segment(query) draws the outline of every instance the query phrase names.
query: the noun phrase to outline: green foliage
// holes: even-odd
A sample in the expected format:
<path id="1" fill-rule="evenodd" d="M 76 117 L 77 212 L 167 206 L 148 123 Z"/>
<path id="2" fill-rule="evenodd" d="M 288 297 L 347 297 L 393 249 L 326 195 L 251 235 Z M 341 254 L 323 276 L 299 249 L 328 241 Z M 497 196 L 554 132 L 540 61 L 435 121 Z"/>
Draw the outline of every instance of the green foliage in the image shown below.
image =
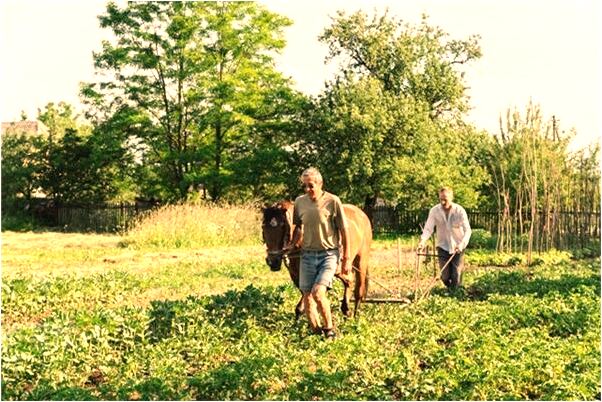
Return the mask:
<path id="1" fill-rule="evenodd" d="M 472 233 L 470 238 L 469 247 L 471 248 L 475 248 L 482 249 L 480 248 L 490 249 L 494 249 L 496 245 L 496 240 L 488 230 L 482 229 L 472 229 Z"/>
<path id="2" fill-rule="evenodd" d="M 482 146 L 484 134 L 476 132 L 461 121 L 467 105 L 460 66 L 480 57 L 476 36 L 464 41 L 447 39 L 444 32 L 427 24 L 426 19 L 417 27 L 391 19 L 386 15 L 369 20 L 365 14 L 359 12 L 349 16 L 339 13 L 320 38 L 329 46 L 331 58 L 345 56 L 349 63 L 342 66 L 340 73 L 306 111 L 300 125 L 302 134 L 295 146 L 295 158 L 301 166 L 315 165 L 323 172 L 327 188 L 349 202 L 370 206 L 380 197 L 401 204 L 406 208 L 419 209 L 431 206 L 433 195 L 441 185 L 454 186 L 458 200 L 468 207 L 476 206 L 480 200 L 480 188 L 489 178 L 476 159 L 474 150 Z"/>
<path id="3" fill-rule="evenodd" d="M 2 200 L 12 201 L 18 198 L 30 199 L 32 195 L 40 186 L 40 182 L 43 169 L 44 160 L 43 148 L 44 150 L 45 139 L 29 133 L 8 132 L 2 135 L 1 142 L 1 184 Z"/>
<path id="4" fill-rule="evenodd" d="M 35 221 L 30 214 L 23 211 L 18 211 L 12 210 L 9 212 L 5 210 L 2 212 L 1 219 L 1 231 L 31 231 L 38 227 L 37 223 Z"/>
<path id="5" fill-rule="evenodd" d="M 144 146 L 141 156 L 146 169 L 140 173 L 148 182 L 144 192 L 158 194 L 164 199 L 185 199 L 190 191 L 202 188 L 205 196 L 217 201 L 231 189 L 242 191 L 243 197 L 248 196 L 250 182 L 236 178 L 241 168 L 262 140 L 261 127 L 265 125 L 278 125 L 290 111 L 289 103 L 297 96 L 289 88 L 289 82 L 274 69 L 273 55 L 284 47 L 283 28 L 291 24 L 288 19 L 268 11 L 262 6 L 252 2 L 150 2 L 129 4 L 123 9 L 110 2 L 106 12 L 100 17 L 101 27 L 111 29 L 117 39 L 112 43 L 104 40 L 102 51 L 95 54 L 95 67 L 109 77 L 109 81 L 83 85 L 82 93 L 90 106 L 89 115 L 95 115 L 100 123 L 126 108 L 135 109 L 145 123 L 131 129 L 135 142 Z"/>
<path id="6" fill-rule="evenodd" d="M 490 180 L 489 175 L 478 156 L 484 153 L 488 143 L 487 134 L 461 124 L 440 124 L 424 131 L 422 136 L 416 135 L 416 142 L 417 150 L 415 154 L 405 155 L 396 160 L 392 175 L 395 185 L 390 190 L 391 198 L 397 200 L 398 204 L 410 209 L 421 209 L 430 208 L 436 201 L 436 196 L 440 188 L 445 186 L 453 188 L 455 201 L 467 208 L 475 208 L 486 205 L 486 198 L 483 194 Z"/>
<path id="7" fill-rule="evenodd" d="M 43 177 L 42 185 L 50 191 L 54 199 L 61 202 L 96 202 L 103 201 L 113 196 L 115 191 L 111 179 L 111 171 L 106 168 L 105 158 L 101 149 L 95 148 L 94 137 L 83 136 L 76 131 L 68 128 L 63 136 L 53 145 L 48 155 L 48 165 Z"/>
<path id="8" fill-rule="evenodd" d="M 524 253 L 502 253 L 496 252 L 489 250 L 471 250 L 466 256 L 468 264 L 478 266 L 486 266 L 509 267 L 521 265 L 527 265 L 527 259 Z M 552 250 L 542 253 L 538 253 L 532 260 L 530 265 L 534 266 L 545 265 L 555 265 L 568 262 L 573 256 L 570 252 L 562 251 Z"/>
<path id="9" fill-rule="evenodd" d="M 123 199 L 133 186 L 127 180 L 132 157 L 127 152 L 125 141 L 120 131 L 112 130 L 110 135 L 104 135 L 111 121 L 92 129 L 88 126 L 79 123 L 71 105 L 60 101 L 57 106 L 52 102 L 47 104 L 43 110 L 38 110 L 38 119 L 48 127 L 48 134 L 16 133 L 8 133 L 2 137 L 2 191 L 4 200 L 29 199 L 37 191 L 60 202 L 93 202 Z"/>
<path id="10" fill-rule="evenodd" d="M 593 258 L 597 257 L 601 255 L 601 243 L 596 240 L 589 242 L 583 247 L 571 250 L 571 255 L 572 253 L 573 258 L 578 259 L 589 258 Z"/>
<path id="11" fill-rule="evenodd" d="M 439 28 L 429 25 L 426 15 L 419 26 L 414 26 L 389 18 L 387 14 L 376 16 L 369 22 L 366 14 L 360 11 L 348 16 L 341 12 L 337 14 L 331 27 L 326 29 L 320 39 L 329 45 L 329 57 L 350 56 L 346 69 L 365 75 L 372 76 L 382 83 L 385 91 L 399 95 L 406 94 L 426 107 L 434 116 L 466 110 L 466 96 L 462 77 L 455 68 L 472 60 L 478 59 L 481 55 L 477 36 L 472 36 L 465 40 L 446 40 L 447 34 Z"/>
<path id="12" fill-rule="evenodd" d="M 58 140 L 63 137 L 68 130 L 77 130 L 80 128 L 77 122 L 78 117 L 75 113 L 73 106 L 65 102 L 62 101 L 57 104 L 50 102 L 46 104 L 43 110 L 38 108 L 38 114 L 37 119 L 45 124 L 49 131 L 48 136 L 51 143 Z"/>
<path id="13" fill-rule="evenodd" d="M 442 290 L 418 305 L 363 305 L 360 319 L 345 321 L 335 312 L 341 337 L 331 342 L 309 334 L 305 321 L 294 322 L 292 311 L 299 295 L 285 275 L 278 276 L 279 286 L 267 285 L 275 277 L 262 263 L 237 266 L 196 264 L 150 271 L 143 275 L 117 270 L 76 279 L 71 277 L 17 278 L 2 283 L 3 315 L 2 399 L 167 400 L 195 399 L 330 400 L 521 400 L 590 400 L 598 398 L 600 371 L 600 259 L 539 266 L 530 274 L 521 269 L 473 271 L 466 274 L 464 290 L 450 295 Z M 209 290 L 226 278 L 228 291 L 212 295 L 193 291 L 202 282 Z M 187 288 L 188 295 L 166 299 L 156 292 L 166 285 L 175 289 Z M 142 304 L 139 299 L 144 295 L 155 295 Z M 226 275 L 238 271 L 238 279 Z"/>

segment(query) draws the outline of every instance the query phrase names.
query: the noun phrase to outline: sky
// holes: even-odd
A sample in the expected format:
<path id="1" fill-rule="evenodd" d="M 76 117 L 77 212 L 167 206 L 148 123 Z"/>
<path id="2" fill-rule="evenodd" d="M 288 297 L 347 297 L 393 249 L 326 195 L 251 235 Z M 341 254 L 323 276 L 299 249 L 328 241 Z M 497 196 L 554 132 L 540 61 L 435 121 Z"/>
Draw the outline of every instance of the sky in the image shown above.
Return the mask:
<path id="1" fill-rule="evenodd" d="M 493 134 L 499 132 L 499 117 L 509 109 L 523 112 L 530 101 L 540 106 L 546 120 L 554 114 L 563 132 L 575 128 L 577 134 L 570 148 L 577 149 L 599 140 L 602 129 L 602 3 L 598 0 L 381 0 L 306 0 L 302 1 L 262 0 L 269 10 L 288 16 L 294 24 L 285 31 L 287 46 L 277 58 L 277 68 L 293 80 L 297 89 L 309 95 L 317 95 L 324 87 L 324 82 L 332 78 L 337 70 L 336 64 L 324 64 L 328 48 L 317 39 L 339 9 L 349 14 L 358 10 L 380 15 L 388 8 L 389 15 L 412 24 L 419 24 L 422 13 L 429 16 L 429 24 L 439 26 L 453 39 L 465 39 L 474 34 L 479 35 L 483 56 L 464 68 L 472 108 L 467 120 Z M 79 83 L 94 80 L 92 52 L 100 50 L 101 40 L 110 38 L 110 33 L 99 28 L 97 16 L 105 10 L 105 1 L 47 0 L 0 0 L 0 121 L 19 120 L 22 109 L 32 119 L 49 102 L 65 101 L 79 107 L 78 91 Z"/>

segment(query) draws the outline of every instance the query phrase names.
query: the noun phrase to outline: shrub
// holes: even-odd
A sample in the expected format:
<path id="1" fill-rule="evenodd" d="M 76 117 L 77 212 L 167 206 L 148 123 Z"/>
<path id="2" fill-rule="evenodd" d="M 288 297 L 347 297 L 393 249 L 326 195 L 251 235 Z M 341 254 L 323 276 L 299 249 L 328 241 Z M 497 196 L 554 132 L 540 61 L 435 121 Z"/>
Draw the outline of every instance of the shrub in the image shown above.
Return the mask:
<path id="1" fill-rule="evenodd" d="M 1 230 L 4 231 L 20 231 L 18 232 L 32 231 L 40 226 L 31 215 L 21 212 L 14 212 L 7 213 L 3 211 L 1 215 Z"/>
<path id="2" fill-rule="evenodd" d="M 144 217 L 126 234 L 123 245 L 134 248 L 190 248 L 212 246 L 224 246 L 257 244 L 261 241 L 260 226 L 260 216 L 258 208 L 251 205 L 242 206 L 228 205 L 213 205 L 192 203 L 165 206 Z"/>
<path id="3" fill-rule="evenodd" d="M 487 230 L 483 229 L 473 229 L 472 232 L 469 244 L 469 248 L 486 248 L 491 249 L 495 248 L 496 244 L 496 240 L 494 236 Z"/>
<path id="4" fill-rule="evenodd" d="M 592 258 L 597 257 L 601 255 L 601 243 L 598 241 L 589 241 L 584 247 L 571 250 L 572 257 L 575 259 Z"/>

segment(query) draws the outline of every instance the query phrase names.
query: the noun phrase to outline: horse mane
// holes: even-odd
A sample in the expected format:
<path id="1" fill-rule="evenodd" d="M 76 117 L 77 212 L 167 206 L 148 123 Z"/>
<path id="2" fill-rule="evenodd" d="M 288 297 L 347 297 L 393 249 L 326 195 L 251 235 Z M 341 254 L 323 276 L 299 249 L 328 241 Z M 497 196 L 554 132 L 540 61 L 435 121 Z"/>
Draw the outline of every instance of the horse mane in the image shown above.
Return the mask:
<path id="1" fill-rule="evenodd" d="M 278 205 L 280 209 L 286 210 L 288 211 L 289 209 L 294 207 L 294 203 L 292 201 L 288 200 L 284 200 L 279 202 L 275 205 Z"/>
<path id="2" fill-rule="evenodd" d="M 270 206 L 266 206 L 263 210 L 263 223 L 269 222 L 273 218 L 282 217 L 280 216 L 287 215 L 288 211 L 292 209 L 294 205 L 291 201 L 287 200 L 283 200 L 275 203 Z"/>

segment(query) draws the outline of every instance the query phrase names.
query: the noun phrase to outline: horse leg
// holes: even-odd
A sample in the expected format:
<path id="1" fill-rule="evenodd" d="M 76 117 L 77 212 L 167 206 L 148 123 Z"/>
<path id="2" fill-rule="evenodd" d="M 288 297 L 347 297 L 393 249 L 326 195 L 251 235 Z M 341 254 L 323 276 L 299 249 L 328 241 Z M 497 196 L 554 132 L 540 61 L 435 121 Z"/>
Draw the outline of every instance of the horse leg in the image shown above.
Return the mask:
<path id="1" fill-rule="evenodd" d="M 300 258 L 296 257 L 291 259 L 289 264 L 287 267 L 289 271 L 290 276 L 296 288 L 299 289 L 300 264 Z M 296 306 L 295 311 L 295 319 L 297 320 L 304 314 L 305 310 L 305 306 L 303 300 L 303 294 L 300 290 L 301 294 L 300 299 Z"/>
<path id="2" fill-rule="evenodd" d="M 343 297 L 341 305 L 341 311 L 345 317 L 351 317 L 351 312 L 349 306 L 351 295 L 351 283 L 348 277 L 343 277 L 338 275 L 336 276 L 340 279 L 344 286 Z"/>
<path id="3" fill-rule="evenodd" d="M 358 255 L 354 261 L 354 266 L 358 267 L 355 271 L 355 279 L 354 296 L 355 300 L 354 311 L 354 317 L 358 317 L 357 316 L 359 312 L 360 302 L 366 299 L 367 291 L 367 278 L 368 264 L 367 257 Z"/>
<path id="4" fill-rule="evenodd" d="M 296 306 L 295 311 L 295 319 L 298 320 L 304 314 L 305 308 L 303 301 L 303 295 L 301 295 L 301 297 L 299 301 Z"/>

